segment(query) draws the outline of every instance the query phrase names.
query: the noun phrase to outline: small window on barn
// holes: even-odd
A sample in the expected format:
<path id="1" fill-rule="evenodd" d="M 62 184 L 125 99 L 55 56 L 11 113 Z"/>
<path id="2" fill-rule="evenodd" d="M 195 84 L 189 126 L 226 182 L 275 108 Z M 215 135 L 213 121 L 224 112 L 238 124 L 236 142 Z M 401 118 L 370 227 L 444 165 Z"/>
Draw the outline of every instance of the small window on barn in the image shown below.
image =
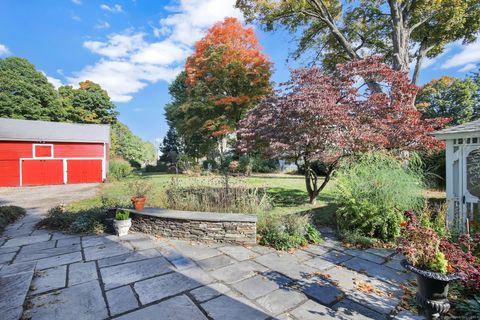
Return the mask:
<path id="1" fill-rule="evenodd" d="M 52 158 L 53 156 L 53 145 L 34 145 L 34 157 L 37 158 Z"/>

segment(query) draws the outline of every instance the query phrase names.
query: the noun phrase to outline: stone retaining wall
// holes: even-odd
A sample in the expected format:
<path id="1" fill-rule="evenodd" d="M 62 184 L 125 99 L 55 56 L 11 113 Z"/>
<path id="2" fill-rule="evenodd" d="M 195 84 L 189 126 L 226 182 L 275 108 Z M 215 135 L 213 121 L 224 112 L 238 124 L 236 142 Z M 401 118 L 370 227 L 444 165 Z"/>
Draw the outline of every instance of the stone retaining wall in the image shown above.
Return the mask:
<path id="1" fill-rule="evenodd" d="M 140 212 L 131 210 L 132 225 L 131 230 L 170 238 L 207 242 L 212 241 L 239 244 L 254 244 L 256 241 L 256 216 L 251 215 L 193 212 L 178 211 L 159 209 L 146 209 Z"/>

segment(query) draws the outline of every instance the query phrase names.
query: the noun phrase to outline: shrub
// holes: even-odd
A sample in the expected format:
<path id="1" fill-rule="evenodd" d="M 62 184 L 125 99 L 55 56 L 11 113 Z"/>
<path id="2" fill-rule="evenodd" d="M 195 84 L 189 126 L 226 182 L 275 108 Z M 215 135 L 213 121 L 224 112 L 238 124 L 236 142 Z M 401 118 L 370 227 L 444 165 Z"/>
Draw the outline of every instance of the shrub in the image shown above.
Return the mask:
<path id="1" fill-rule="evenodd" d="M 101 203 L 103 208 L 107 209 L 121 207 L 127 207 L 132 204 L 131 203 L 131 195 L 127 194 L 124 192 L 119 191 L 115 190 L 107 190 L 109 189 L 102 191 L 101 198 Z"/>
<path id="2" fill-rule="evenodd" d="M 7 225 L 14 222 L 26 214 L 26 210 L 22 208 L 17 206 L 0 206 L 0 234 L 1 234 Z"/>
<path id="3" fill-rule="evenodd" d="M 318 243 L 322 240 L 319 231 L 309 223 L 309 216 L 301 216 L 293 214 L 281 216 L 273 214 L 267 213 L 259 216 L 257 227 L 258 234 L 261 235 L 260 244 L 271 246 L 278 250 L 286 250 L 303 246 L 305 246 L 309 243 Z"/>
<path id="4" fill-rule="evenodd" d="M 279 164 L 278 160 L 270 159 L 262 159 L 259 157 L 255 157 L 253 158 L 252 167 L 252 172 L 265 173 L 273 173 L 279 170 Z"/>
<path id="5" fill-rule="evenodd" d="M 38 225 L 44 228 L 75 233 L 102 233 L 106 228 L 105 217 L 106 219 L 106 213 L 104 209 L 100 208 L 93 208 L 76 211 L 65 211 L 62 206 L 56 206 L 48 211 L 47 217 L 40 221 Z"/>
<path id="6" fill-rule="evenodd" d="M 385 241 L 391 241 L 400 235 L 400 224 L 403 220 L 403 214 L 405 210 L 421 208 L 424 202 L 422 195 L 423 188 L 422 175 L 418 171 L 406 167 L 399 161 L 388 155 L 380 153 L 363 155 L 359 160 L 346 165 L 339 171 L 333 191 L 334 201 L 338 205 L 337 216 L 337 224 L 341 232 L 347 233 L 352 232 L 362 236 L 376 238 Z"/>
<path id="7" fill-rule="evenodd" d="M 476 319 L 480 314 L 480 295 L 474 295 L 472 298 L 463 300 L 464 301 L 460 301 L 455 305 L 456 309 L 460 311 L 465 318 L 472 319 Z"/>
<path id="8" fill-rule="evenodd" d="M 405 212 L 406 220 L 402 225 L 404 228 L 402 232 L 402 236 L 399 240 L 399 249 L 405 256 L 410 264 L 418 268 L 435 272 L 446 273 L 447 271 L 448 261 L 443 253 L 440 249 L 440 238 L 433 229 L 422 226 L 419 224 L 415 215 L 412 211 Z"/>
<path id="9" fill-rule="evenodd" d="M 168 165 L 164 162 L 160 162 L 160 161 L 155 165 L 146 165 L 145 167 L 145 171 L 148 172 L 168 172 Z"/>
<path id="10" fill-rule="evenodd" d="M 445 237 L 448 234 L 447 225 L 448 205 L 446 203 L 440 204 L 431 204 L 425 203 L 425 205 L 419 216 L 420 223 L 421 225 L 432 229 L 441 237 Z"/>
<path id="11" fill-rule="evenodd" d="M 252 172 L 253 168 L 253 159 L 250 157 L 246 155 L 244 155 L 240 157 L 238 163 L 238 171 L 248 176 L 250 176 Z"/>
<path id="12" fill-rule="evenodd" d="M 272 208 L 272 201 L 264 188 L 251 188 L 244 186 L 241 182 L 236 185 L 230 185 L 228 181 L 228 177 L 224 178 L 211 178 L 207 180 L 207 185 L 202 184 L 194 185 L 182 186 L 177 178 L 172 178 L 171 182 L 167 187 L 165 191 L 166 195 L 167 207 L 172 209 L 194 211 L 219 212 L 248 213 L 259 213 L 267 211 Z"/>
<path id="13" fill-rule="evenodd" d="M 109 162 L 109 180 L 114 181 L 118 181 L 123 180 L 131 176 L 133 169 L 128 162 L 122 159 L 111 159 Z"/>
<path id="14" fill-rule="evenodd" d="M 116 212 L 115 219 L 118 220 L 128 220 L 129 218 L 130 212 L 129 212 L 125 210 L 119 210 Z"/>

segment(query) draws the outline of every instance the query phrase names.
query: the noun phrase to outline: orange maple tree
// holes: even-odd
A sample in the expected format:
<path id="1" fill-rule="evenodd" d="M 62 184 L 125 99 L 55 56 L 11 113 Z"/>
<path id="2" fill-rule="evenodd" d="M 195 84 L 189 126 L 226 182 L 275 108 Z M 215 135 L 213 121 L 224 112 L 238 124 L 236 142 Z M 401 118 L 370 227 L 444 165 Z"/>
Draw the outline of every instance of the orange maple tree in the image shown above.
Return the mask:
<path id="1" fill-rule="evenodd" d="M 258 104 L 265 96 L 271 92 L 271 85 L 270 80 L 272 64 L 266 55 L 261 52 L 261 47 L 252 27 L 245 27 L 235 18 L 228 17 L 211 27 L 205 37 L 198 41 L 194 46 L 195 51 L 187 60 L 185 68 L 186 72 L 186 84 L 192 94 L 199 97 L 199 100 L 205 100 L 210 107 L 204 126 L 213 136 L 220 136 L 233 132 L 246 111 Z"/>

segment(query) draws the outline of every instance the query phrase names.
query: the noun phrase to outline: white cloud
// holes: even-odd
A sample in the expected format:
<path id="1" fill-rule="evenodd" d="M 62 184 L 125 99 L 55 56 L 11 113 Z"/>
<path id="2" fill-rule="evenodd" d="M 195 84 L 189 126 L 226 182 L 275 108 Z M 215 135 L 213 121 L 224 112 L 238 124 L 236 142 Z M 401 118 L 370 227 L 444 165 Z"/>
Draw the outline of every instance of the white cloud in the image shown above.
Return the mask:
<path id="1" fill-rule="evenodd" d="M 115 5 L 110 6 L 106 4 L 101 4 L 100 7 L 103 10 L 113 13 L 119 13 L 123 12 L 123 10 L 122 6 L 118 4 L 113 4 Z"/>
<path id="2" fill-rule="evenodd" d="M 99 21 L 95 26 L 96 29 L 105 29 L 110 28 L 110 24 L 108 22 L 104 21 Z"/>
<path id="3" fill-rule="evenodd" d="M 62 82 L 61 80 L 47 75 L 44 71 L 40 71 L 47 79 L 49 83 L 50 83 L 57 89 L 64 84 Z"/>
<path id="4" fill-rule="evenodd" d="M 10 52 L 8 48 L 5 45 L 1 44 L 0 45 L 0 56 L 5 55 L 11 54 L 10 53 Z"/>
<path id="5" fill-rule="evenodd" d="M 167 17 L 160 20 L 160 26 L 165 29 L 170 30 L 170 39 L 189 45 L 191 45 L 203 36 L 206 29 L 216 22 L 222 20 L 226 17 L 235 17 L 241 20 L 243 19 L 241 12 L 234 7 L 235 1 L 231 0 L 181 0 L 178 6 L 170 8 L 174 13 Z"/>
<path id="6" fill-rule="evenodd" d="M 79 22 L 81 21 L 81 19 L 78 15 L 72 14 L 71 17 L 71 19 Z"/>
<path id="7" fill-rule="evenodd" d="M 467 45 L 461 47 L 461 51 L 458 53 L 452 56 L 442 65 L 442 69 L 447 69 L 455 67 L 460 67 L 480 62 L 480 38 L 477 41 Z"/>
<path id="8" fill-rule="evenodd" d="M 82 1 L 80 0 L 71 0 L 72 2 L 73 3 L 78 5 L 82 4 Z"/>
<path id="9" fill-rule="evenodd" d="M 170 15 L 151 26 L 154 38 L 149 34 L 128 30 L 120 34 L 111 34 L 105 40 L 97 41 L 84 41 L 84 47 L 101 57 L 96 63 L 89 65 L 67 78 L 70 84 L 75 85 L 82 81 L 89 80 L 99 83 L 109 94 L 114 102 L 127 102 L 132 99 L 132 95 L 148 85 L 160 81 L 172 81 L 178 73 L 182 70 L 185 59 L 191 52 L 193 43 L 201 38 L 212 24 L 230 16 L 241 18 L 240 12 L 234 8 L 235 0 L 180 0 L 177 6 L 168 8 Z M 102 4 L 102 9 L 109 11 L 106 7 Z M 116 7 L 107 6 L 111 9 Z"/>
<path id="10" fill-rule="evenodd" d="M 457 71 L 461 72 L 468 72 L 473 70 L 477 68 L 477 65 L 473 63 L 470 63 L 466 65 Z"/>
<path id="11" fill-rule="evenodd" d="M 88 49 L 93 52 L 109 58 L 117 58 L 124 57 L 131 54 L 139 49 L 145 45 L 143 38 L 144 36 L 143 32 L 131 35 L 118 34 L 108 35 L 108 42 L 94 41 L 86 41 L 83 45 Z"/>

